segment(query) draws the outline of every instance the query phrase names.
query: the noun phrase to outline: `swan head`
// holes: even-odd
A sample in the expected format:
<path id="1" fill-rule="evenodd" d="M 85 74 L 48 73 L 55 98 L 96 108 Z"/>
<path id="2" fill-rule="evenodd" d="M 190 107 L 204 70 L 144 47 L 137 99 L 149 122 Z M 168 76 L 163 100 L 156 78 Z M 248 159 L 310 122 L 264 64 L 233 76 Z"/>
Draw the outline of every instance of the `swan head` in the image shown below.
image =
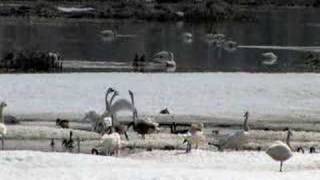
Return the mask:
<path id="1" fill-rule="evenodd" d="M 4 102 L 1 102 L 0 105 L 1 108 L 6 107 L 8 105 Z"/>
<path id="2" fill-rule="evenodd" d="M 109 87 L 107 90 L 107 93 L 111 93 L 117 91 L 113 88 Z"/>
<path id="3" fill-rule="evenodd" d="M 130 90 L 128 90 L 130 96 L 133 96 L 133 92 Z"/>
<path id="4" fill-rule="evenodd" d="M 288 129 L 288 136 L 293 136 L 292 130 L 289 128 Z"/>

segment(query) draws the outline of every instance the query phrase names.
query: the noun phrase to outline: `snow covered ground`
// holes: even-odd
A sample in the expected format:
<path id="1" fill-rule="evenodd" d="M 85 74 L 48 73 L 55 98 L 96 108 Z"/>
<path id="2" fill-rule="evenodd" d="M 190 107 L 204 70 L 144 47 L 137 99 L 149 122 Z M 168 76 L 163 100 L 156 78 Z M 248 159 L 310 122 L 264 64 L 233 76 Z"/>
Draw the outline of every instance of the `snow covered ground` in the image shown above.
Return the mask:
<path id="1" fill-rule="evenodd" d="M 102 112 L 105 108 L 104 101 L 104 92 L 107 87 L 114 87 L 120 91 L 120 97 L 129 99 L 128 89 L 132 89 L 136 96 L 136 104 L 140 114 L 158 114 L 161 108 L 168 107 L 171 112 L 177 115 L 202 115 L 220 118 L 229 118 L 235 120 L 242 120 L 243 111 L 250 110 L 250 120 L 293 120 L 297 121 L 320 120 L 320 74 L 298 74 L 294 73 L 284 74 L 272 74 L 232 73 L 175 73 L 169 74 L 143 73 L 69 73 L 67 74 L 0 74 L 0 100 L 5 100 L 8 106 L 4 113 L 19 115 L 33 115 L 37 114 L 39 118 L 65 116 L 80 118 L 86 112 L 91 109 Z"/>
<path id="2" fill-rule="evenodd" d="M 0 170 L 1 178 L 8 180 L 16 180 L 20 179 L 29 180 L 54 180 L 58 179 L 79 180 L 85 180 L 89 179 L 94 180 L 103 179 L 118 180 L 124 180 L 128 179 L 133 180 L 156 180 L 177 179 L 181 180 L 190 179 L 208 179 L 257 180 L 271 180 L 283 179 L 298 180 L 319 179 L 320 158 L 320 154 L 299 154 L 295 153 L 291 159 L 284 163 L 284 173 L 278 172 L 279 168 L 279 163 L 275 162 L 263 152 L 230 152 L 226 153 L 202 151 L 199 150 L 186 154 L 180 151 L 156 151 L 139 153 L 119 158 L 113 157 L 97 156 L 78 154 L 54 153 L 49 153 L 26 151 L 4 151 L 0 152 Z"/>

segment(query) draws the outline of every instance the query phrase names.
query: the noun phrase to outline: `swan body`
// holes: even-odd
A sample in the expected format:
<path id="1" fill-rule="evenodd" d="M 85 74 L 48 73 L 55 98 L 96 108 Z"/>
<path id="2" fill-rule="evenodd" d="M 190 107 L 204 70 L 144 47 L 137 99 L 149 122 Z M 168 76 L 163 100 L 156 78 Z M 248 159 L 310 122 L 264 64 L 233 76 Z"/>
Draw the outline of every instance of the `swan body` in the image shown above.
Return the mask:
<path id="1" fill-rule="evenodd" d="M 286 144 L 280 141 L 277 141 L 269 147 L 266 152 L 273 160 L 278 161 L 285 161 L 292 157 L 293 154 L 292 153 L 290 147 Z"/>
<path id="2" fill-rule="evenodd" d="M 185 13 L 181 11 L 177 11 L 176 13 L 175 11 L 175 15 L 180 18 L 183 18 L 185 14 L 183 14 Z"/>
<path id="3" fill-rule="evenodd" d="M 245 118 L 243 125 L 243 129 L 227 136 L 227 137 L 222 140 L 220 140 L 218 144 L 212 144 L 218 147 L 218 149 L 222 150 L 225 149 L 234 149 L 238 150 L 243 145 L 247 143 L 248 141 L 249 131 L 248 120 L 249 116 L 249 112 L 245 112 L 244 116 Z"/>
<path id="4" fill-rule="evenodd" d="M 223 147 L 221 148 L 230 149 L 239 149 L 241 146 L 242 145 L 248 142 L 248 138 L 249 133 L 244 131 L 238 131 L 228 136 L 227 137 L 225 140 L 220 142 L 220 145 Z"/>
<path id="5" fill-rule="evenodd" d="M 237 50 L 237 46 L 238 46 L 236 42 L 235 41 L 227 40 L 229 41 L 225 41 L 223 45 L 224 50 L 228 51 L 229 52 L 233 52 Z"/>
<path id="6" fill-rule="evenodd" d="M 187 147 L 186 152 L 190 152 L 193 146 L 196 148 L 194 149 L 198 149 L 198 147 L 204 145 L 206 141 L 206 139 L 205 135 L 204 135 L 202 130 L 203 128 L 203 124 L 192 124 L 190 129 L 188 133 L 185 135 L 186 137 L 184 141 L 184 143 L 187 142 Z"/>
<path id="7" fill-rule="evenodd" d="M 191 33 L 187 32 L 186 32 L 182 34 L 183 38 L 192 39 L 192 37 L 193 37 Z"/>
<path id="8" fill-rule="evenodd" d="M 290 137 L 292 134 L 291 130 L 289 129 L 288 128 L 287 138 L 285 143 L 281 141 L 277 141 L 275 142 L 267 149 L 266 154 L 268 154 L 272 159 L 276 161 L 280 161 L 280 172 L 282 172 L 282 168 L 283 162 L 288 160 L 289 159 L 293 156 L 292 152 L 292 148 L 290 144 Z"/>
<path id="9" fill-rule="evenodd" d="M 176 67 L 176 62 L 174 60 L 174 54 L 172 52 L 164 51 L 160 51 L 159 53 L 155 54 L 152 58 L 151 63 L 154 63 L 159 65 L 163 65 L 167 67 Z"/>
<path id="10" fill-rule="evenodd" d="M 121 146 L 121 138 L 119 133 L 115 132 L 114 132 L 110 134 L 105 134 L 101 137 L 100 144 L 101 145 L 99 145 L 101 149 L 99 149 L 103 152 L 108 155 L 114 155 L 112 154 L 119 155 Z"/>
<path id="11" fill-rule="evenodd" d="M 102 35 L 107 36 L 114 36 L 115 37 L 116 36 L 116 32 L 111 30 L 104 30 L 100 32 Z"/>
<path id="12" fill-rule="evenodd" d="M 3 136 L 7 134 L 7 129 L 4 123 L 0 123 L 0 135 Z"/>
<path id="13" fill-rule="evenodd" d="M 187 152 L 190 152 L 193 145 L 196 148 L 194 149 L 198 149 L 198 147 L 205 144 L 206 140 L 206 138 L 202 131 L 195 131 L 197 132 L 189 133 L 191 132 L 187 133 L 185 140 L 183 141 L 188 143 Z"/>
<path id="14" fill-rule="evenodd" d="M 104 30 L 100 32 L 102 40 L 104 41 L 111 42 L 109 41 L 114 41 L 116 39 L 117 35 L 118 34 L 114 31 L 110 30 Z"/>
<path id="15" fill-rule="evenodd" d="M 187 32 L 183 33 L 182 36 L 183 42 L 188 44 L 192 43 L 193 39 L 192 40 L 193 37 L 191 33 Z"/>

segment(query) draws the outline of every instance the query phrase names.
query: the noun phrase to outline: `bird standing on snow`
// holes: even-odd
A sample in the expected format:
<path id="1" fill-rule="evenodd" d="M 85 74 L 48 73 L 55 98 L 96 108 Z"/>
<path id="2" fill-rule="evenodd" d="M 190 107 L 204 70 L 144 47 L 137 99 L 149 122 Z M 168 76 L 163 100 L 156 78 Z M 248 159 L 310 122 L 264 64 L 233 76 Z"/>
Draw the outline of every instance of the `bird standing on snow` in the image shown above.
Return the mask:
<path id="1" fill-rule="evenodd" d="M 290 129 L 288 129 L 286 141 L 286 143 L 284 143 L 281 141 L 277 141 L 270 146 L 267 150 L 266 152 L 272 159 L 276 161 L 280 161 L 280 172 L 282 172 L 282 170 L 283 162 L 291 158 L 293 154 L 292 153 L 292 148 L 290 144 L 290 138 L 292 135 L 292 133 Z"/>
<path id="2" fill-rule="evenodd" d="M 4 139 L 7 132 L 7 129 L 4 123 L 3 110 L 7 105 L 5 102 L 1 102 L 0 105 L 0 131 L 1 139 L 2 147 L 2 151 L 4 148 Z"/>
<path id="3" fill-rule="evenodd" d="M 187 147 L 186 151 L 187 153 L 191 151 L 193 145 L 194 147 L 195 145 L 195 149 L 198 149 L 199 145 L 204 144 L 206 142 L 206 138 L 204 134 L 203 133 L 202 128 L 203 130 L 203 124 L 192 124 L 189 133 L 190 133 L 185 139 L 183 143 L 187 143 Z"/>
<path id="4" fill-rule="evenodd" d="M 219 142 L 218 144 L 210 143 L 208 144 L 216 146 L 219 150 L 222 150 L 226 148 L 230 149 L 234 149 L 238 150 L 243 144 L 247 143 L 248 139 L 249 131 L 248 120 L 249 116 L 249 112 L 248 111 L 244 113 L 245 120 L 244 118 L 243 129 L 240 131 L 238 131 L 230 135 L 229 135 L 224 139 L 220 141 Z"/>
<path id="5" fill-rule="evenodd" d="M 134 108 L 133 113 L 133 122 L 131 122 L 128 126 L 128 128 L 132 126 L 133 126 L 133 130 L 137 132 L 139 134 L 141 134 L 143 139 L 145 138 L 145 134 L 148 134 L 153 133 L 159 130 L 158 125 L 159 127 L 159 124 L 154 122 L 149 118 L 145 119 L 138 119 L 138 113 L 136 108 L 135 107 L 134 99 L 134 95 L 132 91 L 129 90 L 129 94 L 131 98 L 131 102 Z"/>

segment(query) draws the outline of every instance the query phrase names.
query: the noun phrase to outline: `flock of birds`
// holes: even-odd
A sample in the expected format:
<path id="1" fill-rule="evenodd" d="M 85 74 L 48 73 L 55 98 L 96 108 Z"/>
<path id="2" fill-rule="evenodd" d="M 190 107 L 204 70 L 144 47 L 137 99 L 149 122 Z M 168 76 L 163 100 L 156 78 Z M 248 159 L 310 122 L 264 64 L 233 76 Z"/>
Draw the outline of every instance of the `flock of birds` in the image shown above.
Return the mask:
<path id="1" fill-rule="evenodd" d="M 127 133 L 128 129 L 132 127 L 133 131 L 141 135 L 144 140 L 145 135 L 157 132 L 159 131 L 159 124 L 153 121 L 149 118 L 143 118 L 139 117 L 137 109 L 135 105 L 134 93 L 130 90 L 128 90 L 130 100 L 122 98 L 115 100 L 116 96 L 119 95 L 118 91 L 112 88 L 108 88 L 105 95 L 106 110 L 100 115 L 94 111 L 88 112 L 83 120 L 90 120 L 92 128 L 91 130 L 100 133 L 102 136 L 98 145 L 92 149 L 92 154 L 119 155 L 122 141 L 120 136 L 124 134 L 126 140 L 130 140 Z M 178 131 L 176 130 L 176 126 L 175 122 L 171 128 L 171 133 L 185 133 L 183 143 L 187 144 L 186 152 L 190 152 L 192 148 L 197 149 L 201 144 L 206 143 L 215 146 L 221 151 L 225 149 L 232 149 L 239 150 L 244 144 L 248 143 L 248 137 L 250 128 L 248 127 L 249 112 L 245 112 L 242 130 L 236 132 L 228 135 L 227 137 L 217 143 L 207 142 L 206 137 L 203 132 L 203 124 L 199 123 L 195 123 L 191 124 L 190 128 Z M 286 142 L 278 141 L 274 142 L 265 152 L 273 159 L 280 162 L 280 171 L 282 171 L 282 167 L 284 162 L 292 157 L 294 150 L 290 144 L 290 138 L 292 135 L 292 131 L 288 128 Z M 4 147 L 4 138 L 7 133 L 7 129 L 3 119 L 3 109 L 8 105 L 4 102 L 0 102 L 0 133 L 2 141 L 2 150 Z M 117 120 L 117 111 L 128 110 L 132 111 L 132 122 L 126 125 Z M 72 137 L 72 131 L 70 131 L 70 135 L 68 139 L 63 139 L 62 143 L 66 149 L 72 150 L 74 147 L 74 141 Z M 55 124 L 64 128 L 69 128 L 69 120 L 57 119 Z M 169 110 L 166 108 L 160 111 L 161 114 L 170 114 Z M 315 148 L 313 146 L 310 152 L 315 152 Z M 54 141 L 52 140 L 50 145 L 54 147 Z M 304 150 L 300 146 L 297 151 Z M 78 144 L 80 141 L 78 138 Z"/>
<path id="2" fill-rule="evenodd" d="M 176 69 L 176 64 L 173 53 L 169 51 L 161 51 L 156 54 L 149 60 L 147 60 L 144 54 L 140 57 L 136 54 L 132 62 L 132 66 L 134 71 L 139 72 L 144 72 L 150 70 L 165 70 L 169 72 L 174 72 Z M 220 50 L 224 50 L 231 53 L 235 51 L 239 48 L 241 48 L 238 43 L 234 41 L 229 37 L 222 33 L 206 33 L 202 38 L 209 46 L 215 48 L 221 52 Z M 104 41 L 113 41 L 119 38 L 129 38 L 136 37 L 136 35 L 130 34 L 118 34 L 117 31 L 111 30 L 104 30 L 99 33 Z M 278 60 L 277 55 L 273 52 L 262 52 L 258 58 L 261 62 L 262 65 L 268 66 L 272 66 L 276 64 Z M 179 36 L 181 36 L 182 42 L 186 44 L 191 44 L 194 40 L 194 35 L 190 32 L 184 32 Z"/>

